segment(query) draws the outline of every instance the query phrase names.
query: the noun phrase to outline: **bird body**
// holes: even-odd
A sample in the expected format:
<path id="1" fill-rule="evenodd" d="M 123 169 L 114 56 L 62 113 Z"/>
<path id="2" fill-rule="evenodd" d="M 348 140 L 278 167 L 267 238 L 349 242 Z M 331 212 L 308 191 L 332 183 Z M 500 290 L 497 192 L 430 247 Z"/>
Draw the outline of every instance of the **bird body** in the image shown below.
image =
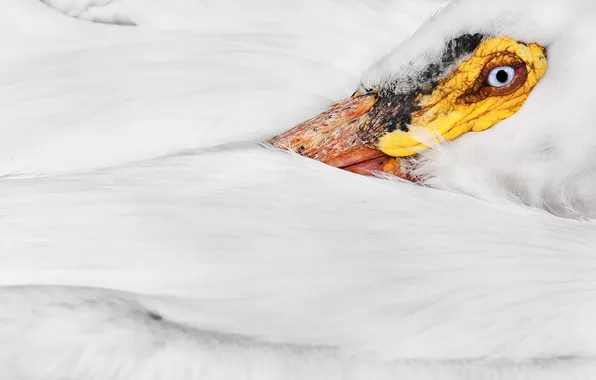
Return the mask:
<path id="1" fill-rule="evenodd" d="M 0 379 L 392 379 L 397 376 L 412 379 L 547 379 L 590 378 L 596 369 L 595 280 L 596 225 L 593 216 L 591 164 L 590 99 L 584 96 L 592 78 L 580 80 L 580 70 L 589 64 L 590 46 L 576 47 L 589 26 L 590 3 L 576 0 L 577 12 L 565 14 L 555 1 L 542 2 L 545 13 L 527 21 L 537 30 L 525 30 L 518 24 L 530 15 L 530 7 L 491 29 L 500 33 L 512 29 L 517 38 L 548 45 L 549 69 L 519 113 L 485 132 L 470 134 L 424 153 L 419 170 L 429 175 L 430 186 L 458 190 L 450 192 L 403 182 L 358 176 L 257 143 L 311 116 L 356 87 L 360 75 L 382 50 L 397 42 L 389 32 L 374 43 L 369 36 L 404 26 L 372 21 L 351 32 L 328 21 L 326 33 L 274 33 L 275 26 L 256 23 L 232 28 L 257 28 L 257 33 L 240 35 L 235 30 L 212 35 L 194 30 L 160 31 L 127 15 L 139 28 L 85 23 L 55 14 L 36 3 L 15 1 L 12 5 L 62 27 L 65 40 L 61 44 L 37 31 L 21 31 L 22 40 L 31 42 L 23 52 L 15 45 L 0 72 L 11 81 L 1 85 L 0 180 Z M 401 46 L 399 51 L 376 64 L 362 77 L 361 86 L 400 82 L 392 73 L 413 56 L 415 65 L 437 54 L 454 19 L 472 2 L 453 3 Z M 464 29 L 480 28 L 490 21 L 461 16 Z M 324 5 L 358 19 L 346 6 L 330 1 Z M 363 10 L 382 15 L 384 3 L 371 2 Z M 542 24 L 552 25 L 552 36 L 536 34 Z M 305 21 L 312 13 L 295 12 Z"/>

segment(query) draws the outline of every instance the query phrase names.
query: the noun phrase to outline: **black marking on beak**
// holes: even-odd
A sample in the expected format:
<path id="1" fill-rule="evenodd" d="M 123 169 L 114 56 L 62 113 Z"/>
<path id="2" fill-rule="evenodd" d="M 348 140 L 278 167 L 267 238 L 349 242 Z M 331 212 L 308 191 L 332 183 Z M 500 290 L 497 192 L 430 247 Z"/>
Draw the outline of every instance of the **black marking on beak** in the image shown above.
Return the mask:
<path id="1" fill-rule="evenodd" d="M 399 130 L 408 133 L 413 113 L 422 109 L 418 103 L 418 96 L 431 94 L 438 86 L 439 82 L 458 61 L 473 53 L 486 36 L 477 32 L 476 34 L 465 34 L 447 41 L 444 49 L 438 60 L 430 64 L 421 72 L 414 77 L 408 77 L 400 83 L 405 83 L 409 84 L 401 87 L 401 92 L 398 86 L 388 86 L 377 94 L 378 100 L 370 112 L 364 117 L 362 125 L 358 133 L 363 142 L 373 147 L 378 140 L 384 135 Z"/>
<path id="2" fill-rule="evenodd" d="M 399 130 L 408 133 L 413 113 L 421 109 L 418 104 L 417 99 L 419 92 L 414 92 L 407 94 L 397 94 L 390 92 L 384 92 L 379 95 L 378 100 L 372 109 L 367 115 L 362 127 L 359 132 L 359 136 L 364 142 L 372 144 L 376 143 L 381 136 Z"/>

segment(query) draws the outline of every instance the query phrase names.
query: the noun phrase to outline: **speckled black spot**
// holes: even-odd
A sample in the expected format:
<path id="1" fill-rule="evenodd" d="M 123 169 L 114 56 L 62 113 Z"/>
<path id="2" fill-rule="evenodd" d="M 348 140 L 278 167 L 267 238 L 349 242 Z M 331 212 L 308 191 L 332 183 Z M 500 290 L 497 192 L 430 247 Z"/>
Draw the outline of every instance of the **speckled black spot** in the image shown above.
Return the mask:
<path id="1" fill-rule="evenodd" d="M 444 50 L 437 60 L 431 63 L 421 72 L 414 76 L 402 78 L 392 85 L 384 89 L 379 93 L 377 102 L 371 111 L 367 114 L 367 119 L 360 131 L 359 136 L 364 142 L 373 144 L 384 135 L 399 130 L 406 132 L 410 131 L 408 127 L 411 123 L 412 113 L 420 110 L 417 98 L 421 95 L 427 95 L 432 94 L 441 79 L 445 77 L 456 63 L 474 52 L 485 37 L 479 33 L 474 34 L 464 34 L 446 42 Z"/>
<path id="2" fill-rule="evenodd" d="M 476 34 L 465 34 L 447 42 L 446 47 L 442 55 L 441 61 L 443 66 L 446 67 L 452 65 L 461 59 L 475 51 L 482 41 L 485 36 L 477 32 Z"/>
<path id="3" fill-rule="evenodd" d="M 483 34 L 478 33 L 474 34 L 465 34 L 447 41 L 446 41 L 444 50 L 434 61 L 429 63 L 422 71 L 414 75 L 400 78 L 386 88 L 391 90 L 397 93 L 416 92 L 424 94 L 430 94 L 437 85 L 439 80 L 445 77 L 457 62 L 474 52 L 485 37 Z M 414 65 L 413 61 L 410 65 Z"/>
<path id="4" fill-rule="evenodd" d="M 155 321 L 161 321 L 164 319 L 163 316 L 157 313 L 152 311 L 148 311 L 147 314 L 147 316 L 151 319 Z"/>
<path id="5" fill-rule="evenodd" d="M 420 110 L 420 108 L 417 104 L 416 99 L 419 93 L 415 92 L 408 94 L 396 94 L 392 92 L 382 92 L 377 102 L 371 111 L 367 114 L 367 118 L 363 126 L 359 132 L 359 136 L 364 142 L 374 144 L 378 138 L 386 134 L 399 130 L 404 132 L 408 132 L 413 112 Z"/>

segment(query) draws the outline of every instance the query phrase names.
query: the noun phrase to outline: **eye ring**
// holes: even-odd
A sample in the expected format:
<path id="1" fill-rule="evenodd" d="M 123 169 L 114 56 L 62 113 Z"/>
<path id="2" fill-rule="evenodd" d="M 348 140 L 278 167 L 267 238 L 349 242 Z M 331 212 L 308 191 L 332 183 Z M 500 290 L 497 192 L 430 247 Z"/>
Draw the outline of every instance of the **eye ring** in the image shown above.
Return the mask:
<path id="1" fill-rule="evenodd" d="M 487 85 L 491 87 L 498 88 L 506 87 L 513 82 L 516 76 L 516 69 L 511 66 L 499 66 L 492 69 L 489 73 L 487 79 Z"/>
<path id="2" fill-rule="evenodd" d="M 486 65 L 478 80 L 482 93 L 486 96 L 503 96 L 508 95 L 516 91 L 523 86 L 526 81 L 528 75 L 527 64 L 514 54 L 506 57 L 500 57 L 499 63 L 494 60 Z M 503 65 L 505 58 L 509 61 Z M 507 78 L 504 78 L 503 74 L 507 74 Z M 502 70 L 505 73 L 499 74 Z M 497 76 L 503 76 L 500 78 Z"/>
<path id="3" fill-rule="evenodd" d="M 528 75 L 528 66 L 521 58 L 512 53 L 506 53 L 504 54 L 496 54 L 489 58 L 475 82 L 474 86 L 465 93 L 460 99 L 464 102 L 469 104 L 477 102 L 493 96 L 505 96 L 513 93 L 523 87 L 526 82 Z M 500 70 L 505 70 L 508 75 L 507 80 L 499 80 L 498 75 Z M 513 75 L 510 74 L 512 69 Z"/>

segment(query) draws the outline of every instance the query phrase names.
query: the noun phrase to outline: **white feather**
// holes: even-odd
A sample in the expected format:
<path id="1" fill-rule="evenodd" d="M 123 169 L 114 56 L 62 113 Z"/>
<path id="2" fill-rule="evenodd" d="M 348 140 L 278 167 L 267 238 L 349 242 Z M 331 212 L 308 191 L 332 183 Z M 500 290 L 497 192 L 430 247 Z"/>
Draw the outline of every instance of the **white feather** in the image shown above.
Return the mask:
<path id="1" fill-rule="evenodd" d="M 409 13 L 390 13 L 385 2 L 369 2 L 370 18 L 332 1 L 320 6 L 351 16 L 357 28 L 331 18 L 304 34 L 280 34 L 285 22 L 254 13 L 252 22 L 233 28 L 210 35 L 189 27 L 164 33 L 157 21 L 138 28 L 99 25 L 68 19 L 30 2 L 13 0 L 10 5 L 59 28 L 45 37 L 43 31 L 21 30 L 20 36 L 31 43 L 24 50 L 6 41 L 12 61 L 2 64 L 0 73 L 11 80 L 1 84 L 0 170 L 7 175 L 0 183 L 0 377 L 13 380 L 116 379 L 395 379 L 548 379 L 589 378 L 596 368 L 596 301 L 595 222 L 559 218 L 509 202 L 496 202 L 505 181 L 491 181 L 497 168 L 515 175 L 538 164 L 529 153 L 526 166 L 498 168 L 485 145 L 516 132 L 505 148 L 518 161 L 537 125 L 531 122 L 542 102 L 553 98 L 547 86 L 576 90 L 560 76 L 556 55 L 553 69 L 519 116 L 488 132 L 446 145 L 428 154 L 422 167 L 438 187 L 452 188 L 489 199 L 492 203 L 430 188 L 357 176 L 253 144 L 316 113 L 334 98 L 349 94 L 360 73 L 388 43 L 395 44 L 404 25 L 378 22 L 398 16 L 406 23 Z M 549 170 L 579 168 L 592 163 L 584 148 L 590 145 L 588 127 L 569 122 L 570 134 L 547 141 L 562 145 L 576 135 L 584 145 L 563 153 L 569 160 L 551 160 Z M 590 101 L 576 93 L 562 103 L 576 111 Z M 561 170 L 543 178 L 564 184 Z M 302 7 L 296 19 L 316 17 Z M 415 35 L 402 54 L 414 54 Z M 292 7 L 276 5 L 289 16 Z M 585 210 L 575 204 L 571 216 Z M 209 22 L 218 25 L 217 11 Z M 577 180 L 591 181 L 587 173 Z"/>

